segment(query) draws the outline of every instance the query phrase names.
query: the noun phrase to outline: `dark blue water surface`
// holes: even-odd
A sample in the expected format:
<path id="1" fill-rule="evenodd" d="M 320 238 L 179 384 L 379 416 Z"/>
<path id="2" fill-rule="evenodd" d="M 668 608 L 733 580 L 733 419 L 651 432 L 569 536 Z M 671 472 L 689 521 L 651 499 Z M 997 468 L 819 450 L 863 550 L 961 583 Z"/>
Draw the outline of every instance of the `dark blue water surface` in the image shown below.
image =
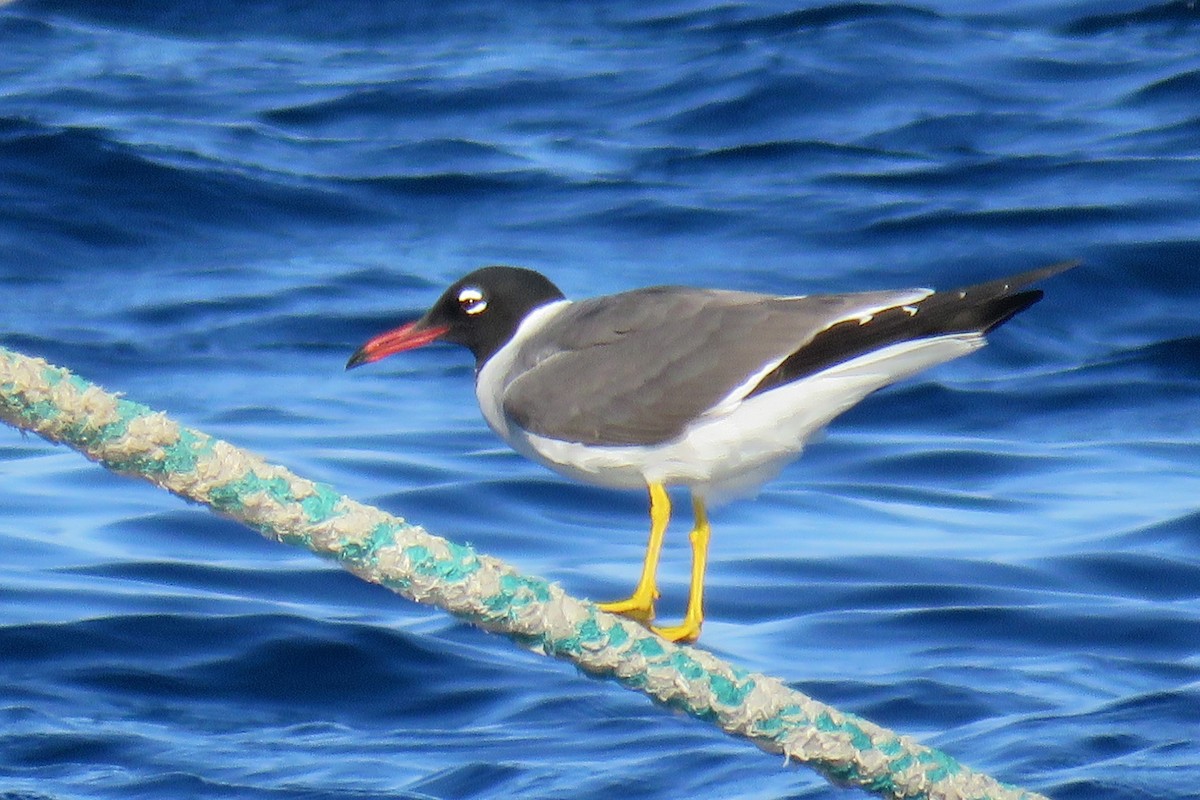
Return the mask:
<path id="1" fill-rule="evenodd" d="M 644 497 L 571 484 L 507 451 L 477 415 L 467 353 L 437 346 L 348 374 L 342 364 L 363 339 L 423 309 L 448 281 L 484 263 L 520 263 L 546 272 L 574 297 L 668 282 L 790 293 L 965 283 L 1072 257 L 1087 265 L 1047 283 L 1045 301 L 996 333 L 992 347 L 877 395 L 850 412 L 758 498 L 717 509 L 704 646 L 830 702 L 943 748 L 970 765 L 1061 799 L 1200 798 L 1200 13 L 1193 2 L 819 4 L 375 2 L 18 0 L 0 7 L 0 343 L 54 362 L 287 466 L 593 598 L 621 596 L 635 580 L 645 536 Z M 7 428 L 0 430 L 0 798 L 828 798 L 857 796 L 649 701 L 363 583 L 332 566 Z M 663 564 L 664 618 L 681 613 L 687 575 L 687 537 L 673 528 Z"/>

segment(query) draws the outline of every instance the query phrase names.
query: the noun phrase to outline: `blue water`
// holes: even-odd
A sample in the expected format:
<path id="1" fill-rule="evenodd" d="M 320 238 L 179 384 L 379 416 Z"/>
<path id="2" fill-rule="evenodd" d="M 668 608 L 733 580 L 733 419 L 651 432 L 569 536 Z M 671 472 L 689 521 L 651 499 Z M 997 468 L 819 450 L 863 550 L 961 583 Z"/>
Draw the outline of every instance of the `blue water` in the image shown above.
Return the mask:
<path id="1" fill-rule="evenodd" d="M 365 338 L 422 310 L 447 282 L 486 262 L 537 267 L 576 297 L 665 282 L 791 293 L 962 283 L 1075 257 L 1087 266 L 1046 284 L 1046 300 L 995 334 L 993 347 L 879 394 L 844 416 L 760 497 L 717 509 L 703 647 L 943 749 L 970 765 L 1061 799 L 1200 798 L 1200 12 L 1189 2 L 815 4 L 374 2 L 17 1 L 0 7 L 0 344 L 55 361 L 117 391 L 594 599 L 627 593 L 638 571 L 646 523 L 643 497 L 570 484 L 504 449 L 477 415 L 467 353 L 437 346 L 347 374 L 343 362 Z M 0 798 L 857 798 L 701 724 L 361 582 L 339 569 L 4 427 L 0 440 Z M 681 614 L 688 561 L 684 514 L 665 551 L 663 618 Z"/>

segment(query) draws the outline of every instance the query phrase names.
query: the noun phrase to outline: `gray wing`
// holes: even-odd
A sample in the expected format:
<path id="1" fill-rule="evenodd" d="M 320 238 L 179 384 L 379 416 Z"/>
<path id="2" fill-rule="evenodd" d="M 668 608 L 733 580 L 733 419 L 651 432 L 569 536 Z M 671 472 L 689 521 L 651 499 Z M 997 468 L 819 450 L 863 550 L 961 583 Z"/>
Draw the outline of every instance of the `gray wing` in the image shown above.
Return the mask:
<path id="1" fill-rule="evenodd" d="M 929 290 L 916 290 L 784 298 L 756 294 L 669 287 L 655 287 L 572 304 L 523 344 L 521 358 L 510 373 L 516 376 L 503 391 L 503 410 L 514 422 L 534 434 L 560 440 L 601 445 L 644 445 L 664 442 L 681 434 L 689 422 L 716 406 L 736 389 L 761 378 L 833 323 L 923 298 Z"/>

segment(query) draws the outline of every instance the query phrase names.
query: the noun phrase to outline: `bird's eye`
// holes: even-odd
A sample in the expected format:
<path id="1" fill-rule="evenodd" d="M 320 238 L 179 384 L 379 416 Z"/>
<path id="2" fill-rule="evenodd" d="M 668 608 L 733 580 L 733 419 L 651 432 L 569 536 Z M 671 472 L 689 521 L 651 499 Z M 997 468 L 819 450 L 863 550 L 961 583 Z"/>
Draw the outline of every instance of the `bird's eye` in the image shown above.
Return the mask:
<path id="1" fill-rule="evenodd" d="M 486 310 L 488 304 L 482 291 L 475 287 L 465 287 L 460 292 L 458 296 L 458 301 L 461 309 L 468 315 L 477 315 Z"/>

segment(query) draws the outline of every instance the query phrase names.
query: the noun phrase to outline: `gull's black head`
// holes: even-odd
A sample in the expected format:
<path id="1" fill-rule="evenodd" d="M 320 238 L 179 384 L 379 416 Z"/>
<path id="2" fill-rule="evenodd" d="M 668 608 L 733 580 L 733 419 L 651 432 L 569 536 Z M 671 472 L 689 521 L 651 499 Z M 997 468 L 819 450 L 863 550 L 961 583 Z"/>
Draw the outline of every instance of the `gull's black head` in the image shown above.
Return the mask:
<path id="1" fill-rule="evenodd" d="M 565 297 L 555 285 L 537 271 L 517 267 L 491 266 L 474 271 L 453 283 L 420 319 L 379 335 L 362 346 L 348 361 L 347 369 L 440 340 L 463 345 L 475 355 L 477 370 L 511 338 L 523 319 L 536 308 Z"/>

